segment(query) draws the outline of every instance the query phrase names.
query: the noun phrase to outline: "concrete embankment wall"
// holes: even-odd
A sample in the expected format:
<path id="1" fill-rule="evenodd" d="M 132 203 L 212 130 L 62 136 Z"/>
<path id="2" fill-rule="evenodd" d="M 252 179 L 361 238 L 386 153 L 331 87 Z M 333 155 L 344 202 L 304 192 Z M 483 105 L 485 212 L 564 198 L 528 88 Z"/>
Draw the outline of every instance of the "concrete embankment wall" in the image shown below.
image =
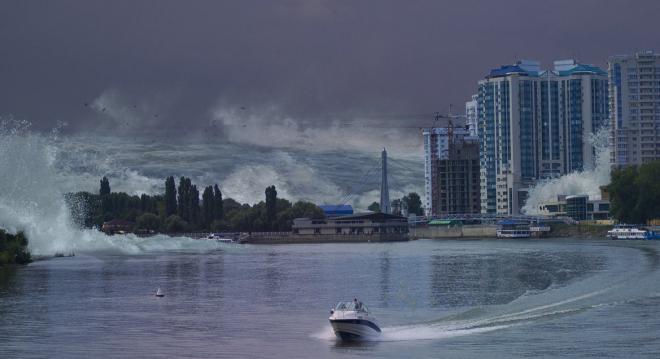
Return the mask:
<path id="1" fill-rule="evenodd" d="M 241 243 L 258 244 L 279 244 L 312 243 L 334 243 L 371 242 L 407 241 L 409 237 L 405 234 L 367 235 L 305 235 L 286 233 L 271 234 L 259 233 L 253 233 L 241 239 Z"/>
<path id="2" fill-rule="evenodd" d="M 611 230 L 614 226 L 610 225 L 599 225 L 585 224 L 571 225 L 560 223 L 555 224 L 550 224 L 551 230 L 548 237 L 572 237 L 595 238 L 605 239 L 607 235 L 607 231 Z"/>
<path id="3" fill-rule="evenodd" d="M 462 226 L 456 226 L 452 227 L 444 226 L 434 226 L 414 227 L 410 227 L 409 234 L 411 239 L 427 239 L 450 238 L 481 238 L 496 237 L 497 225 L 464 225 Z"/>

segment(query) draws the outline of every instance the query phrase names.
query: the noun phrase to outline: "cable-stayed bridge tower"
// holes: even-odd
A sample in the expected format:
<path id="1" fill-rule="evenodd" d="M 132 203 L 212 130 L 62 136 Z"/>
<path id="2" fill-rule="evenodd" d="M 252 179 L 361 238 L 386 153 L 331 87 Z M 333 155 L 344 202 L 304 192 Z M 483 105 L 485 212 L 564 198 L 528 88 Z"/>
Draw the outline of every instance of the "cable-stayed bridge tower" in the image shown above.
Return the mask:
<path id="1" fill-rule="evenodd" d="M 385 147 L 382 152 L 382 156 L 381 160 L 382 168 L 381 189 L 380 198 L 380 209 L 382 213 L 391 214 L 391 208 L 389 196 L 388 180 L 387 165 L 387 153 Z"/>

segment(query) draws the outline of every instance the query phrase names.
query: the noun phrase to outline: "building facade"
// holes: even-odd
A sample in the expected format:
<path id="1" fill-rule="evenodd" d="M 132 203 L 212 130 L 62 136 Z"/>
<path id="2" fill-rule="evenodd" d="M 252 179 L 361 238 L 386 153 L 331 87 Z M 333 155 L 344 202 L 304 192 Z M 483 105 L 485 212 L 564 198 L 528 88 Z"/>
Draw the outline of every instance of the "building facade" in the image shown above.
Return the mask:
<path id="1" fill-rule="evenodd" d="M 607 73 L 598 67 L 578 63 L 573 60 L 554 61 L 554 70 L 541 71 L 538 61 L 520 61 L 515 64 L 493 69 L 485 79 L 479 82 L 478 103 L 478 131 L 481 148 L 481 209 L 482 213 L 519 214 L 526 200 L 528 189 L 540 179 L 554 178 L 570 172 L 592 168 L 595 164 L 595 150 L 589 140 L 590 136 L 608 123 L 608 94 Z"/>
<path id="2" fill-rule="evenodd" d="M 610 203 L 608 199 L 602 198 L 598 200 L 590 199 L 588 195 L 573 195 L 569 196 L 563 195 L 559 195 L 555 201 L 542 204 L 540 209 L 544 215 L 553 216 L 567 216 L 577 221 L 592 220 L 606 220 L 610 219 Z"/>
<path id="3" fill-rule="evenodd" d="M 378 213 L 362 213 L 323 219 L 298 218 L 293 220 L 292 232 L 293 236 L 303 236 L 330 237 L 336 238 L 340 240 L 407 240 L 408 227 L 408 223 L 405 217 L 380 212 Z"/>
<path id="4" fill-rule="evenodd" d="M 478 137 L 478 94 L 472 95 L 471 100 L 466 102 L 465 107 L 465 114 L 469 131 L 471 136 Z"/>
<path id="5" fill-rule="evenodd" d="M 608 69 L 610 84 L 609 90 L 610 98 L 610 134 L 611 163 L 615 166 L 637 165 L 651 161 L 660 159 L 660 54 L 649 51 L 629 55 L 617 56 L 610 58 Z"/>
<path id="6" fill-rule="evenodd" d="M 459 145 L 465 142 L 472 143 L 478 143 L 478 138 L 470 135 L 469 130 L 463 127 L 437 127 L 435 128 L 427 128 L 423 130 L 425 158 L 424 156 L 425 182 L 425 196 L 423 204 L 427 215 L 438 215 L 440 212 L 437 204 L 440 197 L 440 185 L 438 181 L 438 161 L 450 160 L 450 145 Z"/>
<path id="7" fill-rule="evenodd" d="M 451 214 L 479 213 L 481 208 L 480 196 L 479 143 L 475 140 L 464 140 L 456 143 L 450 143 L 447 156 L 443 159 L 439 159 L 432 164 L 436 175 L 435 181 L 432 185 L 431 214 L 435 216 Z"/>

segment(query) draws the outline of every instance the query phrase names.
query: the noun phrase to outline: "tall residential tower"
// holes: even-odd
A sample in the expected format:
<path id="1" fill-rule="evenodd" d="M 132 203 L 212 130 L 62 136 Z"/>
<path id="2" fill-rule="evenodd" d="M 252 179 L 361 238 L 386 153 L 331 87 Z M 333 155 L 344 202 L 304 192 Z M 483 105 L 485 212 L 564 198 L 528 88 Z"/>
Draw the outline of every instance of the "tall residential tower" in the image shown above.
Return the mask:
<path id="1" fill-rule="evenodd" d="M 538 61 L 519 61 L 515 64 L 493 69 L 485 79 L 479 82 L 478 103 L 481 185 L 481 211 L 485 213 L 518 214 L 526 201 L 528 189 L 540 179 L 553 178 L 574 171 L 579 171 L 590 168 L 595 164 L 594 148 L 588 140 L 589 136 L 607 123 L 608 116 L 607 73 L 598 67 L 578 63 L 573 60 L 554 61 L 554 70 L 541 71 Z"/>
<path id="2" fill-rule="evenodd" d="M 631 55 L 617 56 L 610 58 L 609 65 L 610 122 L 611 130 L 610 143 L 611 155 L 610 159 L 613 165 L 617 166 L 636 165 L 651 161 L 660 159 L 660 54 L 647 51 Z"/>

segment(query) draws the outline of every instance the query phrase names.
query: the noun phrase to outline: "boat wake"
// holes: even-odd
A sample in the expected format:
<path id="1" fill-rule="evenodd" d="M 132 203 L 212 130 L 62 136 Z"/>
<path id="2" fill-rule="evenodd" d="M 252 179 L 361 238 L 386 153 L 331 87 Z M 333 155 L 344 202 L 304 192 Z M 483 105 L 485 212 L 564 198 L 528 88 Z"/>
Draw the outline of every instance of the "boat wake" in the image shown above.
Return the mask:
<path id="1" fill-rule="evenodd" d="M 612 246 L 616 247 L 617 253 L 626 252 L 626 256 L 609 256 L 607 268 L 563 286 L 556 287 L 551 286 L 544 290 L 529 292 L 506 304 L 477 307 L 435 320 L 426 322 L 383 327 L 381 337 L 370 340 L 379 341 L 437 340 L 479 334 L 521 326 L 535 325 L 545 321 L 554 320 L 592 310 L 599 310 L 632 302 L 645 298 L 658 296 L 655 283 L 660 279 L 660 262 L 657 250 L 648 244 L 641 243 L 621 244 L 606 243 L 601 246 L 603 255 L 611 254 Z M 314 337 L 328 339 L 333 338 L 332 329 L 318 333 Z"/>

